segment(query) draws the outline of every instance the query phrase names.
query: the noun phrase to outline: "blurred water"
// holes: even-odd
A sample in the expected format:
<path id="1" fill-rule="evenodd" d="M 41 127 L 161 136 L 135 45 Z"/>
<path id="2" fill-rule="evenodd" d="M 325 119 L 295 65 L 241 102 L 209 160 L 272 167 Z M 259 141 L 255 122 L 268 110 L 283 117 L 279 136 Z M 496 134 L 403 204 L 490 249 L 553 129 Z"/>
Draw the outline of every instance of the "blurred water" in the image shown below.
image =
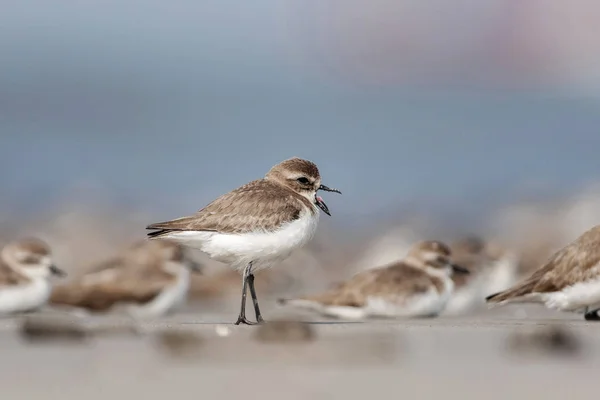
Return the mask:
<path id="1" fill-rule="evenodd" d="M 4 2 L 0 23 L 0 180 L 3 186 L 3 207 L 35 206 L 81 182 L 101 187 L 129 202 L 170 214 L 195 210 L 219 194 L 263 174 L 276 162 L 295 155 L 315 160 L 321 168 L 325 183 L 343 189 L 343 197 L 328 196 L 328 204 L 341 216 L 373 214 L 382 209 L 406 203 L 448 205 L 469 210 L 509 198 L 522 191 L 568 192 L 598 178 L 599 102 L 594 97 L 569 96 L 554 87 L 530 90 L 462 89 L 405 82 L 401 85 L 370 85 L 347 79 L 335 79 L 298 55 L 310 53 L 310 23 L 302 25 L 294 11 L 302 11 L 296 2 L 255 1 L 251 4 L 232 0 L 165 3 L 156 1 L 47 3 L 42 1 Z M 294 37 L 304 32 L 302 41 Z M 480 20 L 474 27 L 485 27 Z M 485 7 L 477 12 L 490 13 Z"/>

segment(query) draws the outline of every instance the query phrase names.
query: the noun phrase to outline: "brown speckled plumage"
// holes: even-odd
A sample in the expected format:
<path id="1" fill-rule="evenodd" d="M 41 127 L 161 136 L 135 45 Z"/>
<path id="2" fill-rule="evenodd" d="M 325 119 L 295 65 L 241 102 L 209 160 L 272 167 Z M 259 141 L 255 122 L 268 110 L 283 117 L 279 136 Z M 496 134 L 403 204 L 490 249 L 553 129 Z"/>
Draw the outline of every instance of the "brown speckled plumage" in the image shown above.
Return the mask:
<path id="1" fill-rule="evenodd" d="M 57 305 L 67 305 L 97 311 L 106 311 L 117 304 L 134 303 L 141 304 L 151 301 L 167 287 L 177 281 L 174 272 L 164 270 L 166 261 L 181 262 L 183 250 L 180 245 L 167 241 L 144 241 L 133 246 L 123 254 L 100 264 L 78 279 L 66 284 L 55 286 L 51 296 L 50 303 Z"/>
<path id="2" fill-rule="evenodd" d="M 2 257 L 0 257 L 0 286 L 15 285 L 30 282 L 29 278 L 19 272 L 20 268 L 31 266 L 37 266 L 43 258 L 51 256 L 51 248 L 43 241 L 36 238 L 27 238 L 8 243 L 2 250 Z"/>
<path id="3" fill-rule="evenodd" d="M 596 226 L 584 233 L 574 241 L 552 255 L 547 262 L 524 281 L 505 291 L 489 296 L 486 300 L 493 303 L 501 302 L 534 293 L 544 293 L 560 291 L 569 286 L 589 280 L 598 279 L 600 275 L 600 226 Z"/>
<path id="4" fill-rule="evenodd" d="M 442 290 L 443 283 L 441 279 L 428 274 L 423 270 L 403 262 L 398 262 L 386 267 L 377 268 L 362 272 L 355 275 L 351 279 L 328 292 L 318 295 L 303 297 L 303 299 L 314 301 L 327 305 L 359 307 L 365 306 L 368 296 L 377 296 L 401 304 L 414 295 L 428 291 L 433 285 L 438 291 Z"/>
<path id="5" fill-rule="evenodd" d="M 253 181 L 221 196 L 193 215 L 168 221 L 151 224 L 146 229 L 157 230 L 148 234 L 151 238 L 164 236 L 174 231 L 209 231 L 232 234 L 239 234 L 257 231 L 271 232 L 277 230 L 281 225 L 298 219 L 304 210 L 309 210 L 312 214 L 317 212 L 315 205 L 306 197 L 301 194 L 318 190 L 321 180 L 317 166 L 312 162 L 297 158 L 293 158 L 284 161 L 271 168 L 264 178 Z M 305 176 L 310 179 L 310 183 L 303 185 L 296 180 L 294 175 L 291 179 L 288 175 L 291 171 L 300 176 Z"/>
<path id="6" fill-rule="evenodd" d="M 149 237 L 157 237 L 173 231 L 213 231 L 221 233 L 243 233 L 261 230 L 268 231 L 273 231 L 277 229 L 284 223 L 298 219 L 303 209 L 308 208 L 313 212 L 317 212 L 306 198 L 287 188 L 265 179 L 261 179 L 247 184 L 220 197 L 202 209 L 194 215 L 173 220 L 149 225 L 147 229 L 155 229 L 159 231 L 150 233 Z"/>
<path id="7" fill-rule="evenodd" d="M 384 267 L 376 268 L 361 272 L 355 275 L 346 282 L 338 284 L 330 290 L 321 294 L 300 298 L 304 300 L 314 301 L 324 305 L 337 306 L 361 307 L 365 305 L 368 297 L 373 296 L 401 305 L 410 300 L 412 296 L 429 291 L 433 287 L 439 293 L 443 290 L 444 284 L 443 280 L 438 276 L 429 273 L 424 269 L 427 267 L 435 269 L 439 267 L 437 260 L 427 260 L 423 257 L 429 252 L 435 253 L 444 259 L 444 266 L 451 254 L 449 247 L 440 241 L 424 241 L 414 246 L 405 260 L 396 262 Z"/>
<path id="8" fill-rule="evenodd" d="M 8 265 L 0 260 L 0 288 L 3 286 L 10 286 L 28 282 L 31 280 L 14 270 L 8 267 Z"/>

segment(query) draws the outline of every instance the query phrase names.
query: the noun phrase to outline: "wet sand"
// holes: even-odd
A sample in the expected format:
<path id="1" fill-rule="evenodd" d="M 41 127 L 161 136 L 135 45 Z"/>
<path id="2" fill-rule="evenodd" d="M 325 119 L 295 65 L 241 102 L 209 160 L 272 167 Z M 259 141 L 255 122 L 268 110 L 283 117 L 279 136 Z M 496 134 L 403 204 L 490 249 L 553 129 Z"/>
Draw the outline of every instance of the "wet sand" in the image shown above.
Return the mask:
<path id="1" fill-rule="evenodd" d="M 0 339 L 2 350 L 0 381 L 6 399 L 42 398 L 49 399 L 189 399 L 257 397 L 262 399 L 399 398 L 503 399 L 508 398 L 595 398 L 600 357 L 600 323 L 587 323 L 580 316 L 556 313 L 533 307 L 484 311 L 469 317 L 395 321 L 371 321 L 363 323 L 342 323 L 315 318 L 300 335 L 277 333 L 260 336 L 258 327 L 234 326 L 229 323 L 233 315 L 185 313 L 166 320 L 144 324 L 141 335 L 117 329 L 128 326 L 129 321 L 116 318 L 97 319 L 85 329 L 90 332 L 107 330 L 83 339 L 30 341 L 20 335 L 18 319 L 0 321 Z M 526 335 L 557 329 L 567 336 L 567 344 L 559 342 L 542 345 L 544 340 Z M 518 332 L 532 340 L 519 346 L 515 341 Z"/>

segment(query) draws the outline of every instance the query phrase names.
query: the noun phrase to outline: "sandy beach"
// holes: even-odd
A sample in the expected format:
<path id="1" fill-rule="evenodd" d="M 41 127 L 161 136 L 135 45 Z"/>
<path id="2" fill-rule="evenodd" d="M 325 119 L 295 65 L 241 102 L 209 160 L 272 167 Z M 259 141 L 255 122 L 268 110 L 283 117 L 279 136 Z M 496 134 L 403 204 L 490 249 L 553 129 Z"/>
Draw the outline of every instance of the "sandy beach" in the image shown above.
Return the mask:
<path id="1" fill-rule="evenodd" d="M 200 315 L 189 313 L 178 315 L 168 320 L 145 324 L 141 336 L 118 331 L 127 321 L 111 318 L 98 319 L 86 329 L 92 331 L 113 326 L 114 331 L 71 340 L 42 338 L 30 341 L 20 333 L 19 320 L 4 320 L 1 325 L 0 335 L 3 351 L 0 379 L 6 398 L 88 399 L 125 398 L 163 399 L 170 396 L 180 399 L 258 397 L 265 399 L 314 399 L 382 397 L 421 398 L 480 398 L 493 399 L 516 398 L 594 398 L 596 393 L 596 372 L 600 364 L 600 324 L 588 323 L 575 315 L 556 314 L 533 307 L 529 308 L 489 310 L 470 317 L 396 321 L 373 321 L 362 323 L 343 323 L 317 319 L 301 327 L 311 334 L 287 340 L 292 334 L 261 336 L 262 327 L 234 326 L 227 322 L 229 315 Z M 567 344 L 559 342 L 547 346 L 531 335 L 553 329 L 565 335 Z M 530 338 L 533 344 L 515 344 L 519 334 Z M 528 314 L 526 318 L 514 318 L 515 312 Z"/>

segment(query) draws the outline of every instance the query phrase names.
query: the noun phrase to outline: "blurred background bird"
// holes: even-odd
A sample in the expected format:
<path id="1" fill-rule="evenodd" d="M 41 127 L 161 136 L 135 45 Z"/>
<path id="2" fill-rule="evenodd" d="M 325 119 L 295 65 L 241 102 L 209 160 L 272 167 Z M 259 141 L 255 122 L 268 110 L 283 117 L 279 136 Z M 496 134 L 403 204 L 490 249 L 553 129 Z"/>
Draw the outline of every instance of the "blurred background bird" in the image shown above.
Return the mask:
<path id="1" fill-rule="evenodd" d="M 188 255 L 183 247 L 170 241 L 158 242 L 143 241 L 133 245 L 122 254 L 99 265 L 82 275 L 54 288 L 50 300 L 49 304 L 94 312 L 106 312 L 116 307 L 125 308 L 129 315 L 135 319 L 152 319 L 167 315 L 186 303 L 190 282 L 190 271 L 200 272 L 200 266 Z"/>

